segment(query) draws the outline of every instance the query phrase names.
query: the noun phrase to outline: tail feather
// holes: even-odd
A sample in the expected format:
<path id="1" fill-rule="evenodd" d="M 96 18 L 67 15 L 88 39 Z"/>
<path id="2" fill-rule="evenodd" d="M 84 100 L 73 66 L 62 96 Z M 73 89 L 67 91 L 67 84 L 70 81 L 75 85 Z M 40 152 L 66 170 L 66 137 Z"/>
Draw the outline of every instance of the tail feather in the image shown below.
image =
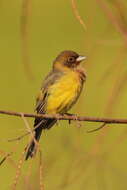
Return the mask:
<path id="1" fill-rule="evenodd" d="M 35 131 L 35 135 L 34 137 L 37 142 L 38 142 L 41 136 L 43 128 L 44 129 L 48 129 L 52 127 L 56 122 L 56 119 L 47 119 L 35 118 L 34 127 L 36 127 Z M 25 157 L 26 161 L 29 157 L 33 157 L 35 155 L 37 147 L 35 142 L 33 139 L 29 146 L 26 154 L 26 159 Z"/>

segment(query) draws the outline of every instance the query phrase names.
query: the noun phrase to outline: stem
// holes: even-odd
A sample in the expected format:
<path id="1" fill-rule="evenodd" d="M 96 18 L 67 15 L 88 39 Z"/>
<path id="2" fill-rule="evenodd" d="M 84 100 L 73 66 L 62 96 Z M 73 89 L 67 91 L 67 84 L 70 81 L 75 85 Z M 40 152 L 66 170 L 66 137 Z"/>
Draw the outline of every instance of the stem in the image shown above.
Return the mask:
<path id="1" fill-rule="evenodd" d="M 101 122 L 113 124 L 127 124 L 127 119 L 113 118 L 106 118 L 92 117 L 82 116 L 70 115 L 62 114 L 64 115 L 56 114 L 36 114 L 28 113 L 18 112 L 12 111 L 0 110 L 0 114 L 3 114 L 15 116 L 22 117 L 22 116 L 27 117 L 38 118 L 36 117 L 41 118 L 45 118 L 49 119 L 47 118 L 54 119 L 52 118 L 59 120 L 76 120 L 80 121 L 95 122 Z"/>

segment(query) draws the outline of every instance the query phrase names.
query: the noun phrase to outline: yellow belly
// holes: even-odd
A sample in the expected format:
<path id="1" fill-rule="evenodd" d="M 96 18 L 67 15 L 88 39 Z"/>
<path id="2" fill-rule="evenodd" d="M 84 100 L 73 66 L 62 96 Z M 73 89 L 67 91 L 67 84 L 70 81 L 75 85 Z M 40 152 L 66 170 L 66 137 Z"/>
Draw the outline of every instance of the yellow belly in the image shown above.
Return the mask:
<path id="1" fill-rule="evenodd" d="M 69 72 L 62 76 L 55 84 L 50 87 L 49 94 L 47 101 L 46 112 L 49 113 L 64 113 L 68 111 L 76 101 L 79 95 L 82 88 L 82 84 L 79 78 L 79 77 L 78 73 L 71 71 L 73 72 Z"/>

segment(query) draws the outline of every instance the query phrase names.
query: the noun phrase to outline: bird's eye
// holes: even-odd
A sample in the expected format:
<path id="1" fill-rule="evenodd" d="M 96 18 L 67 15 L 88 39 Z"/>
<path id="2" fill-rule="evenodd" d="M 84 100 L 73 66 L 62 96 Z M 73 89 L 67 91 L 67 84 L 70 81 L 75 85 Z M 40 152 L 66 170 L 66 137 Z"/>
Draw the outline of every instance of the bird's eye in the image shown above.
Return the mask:
<path id="1" fill-rule="evenodd" d="M 75 57 L 71 56 L 73 57 L 70 57 L 68 58 L 68 62 L 71 63 L 75 62 Z"/>

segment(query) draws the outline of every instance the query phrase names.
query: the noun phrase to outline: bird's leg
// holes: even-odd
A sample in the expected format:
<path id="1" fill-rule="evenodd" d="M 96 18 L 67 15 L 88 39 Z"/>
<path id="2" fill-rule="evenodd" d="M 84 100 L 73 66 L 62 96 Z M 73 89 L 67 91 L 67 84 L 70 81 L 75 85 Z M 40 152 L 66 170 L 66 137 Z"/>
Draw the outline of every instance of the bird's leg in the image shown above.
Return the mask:
<path id="1" fill-rule="evenodd" d="M 81 127 L 81 125 L 80 121 L 77 120 L 77 115 L 75 114 L 66 113 L 65 115 L 72 116 L 73 116 L 73 117 L 75 120 L 78 127 Z M 69 124 L 71 124 L 71 119 L 67 120 L 69 121 Z"/>
<path id="2" fill-rule="evenodd" d="M 74 115 L 76 114 L 66 113 L 63 115 L 72 116 L 76 117 L 76 115 Z M 71 124 L 71 119 L 67 120 L 69 121 L 69 124 Z"/>

